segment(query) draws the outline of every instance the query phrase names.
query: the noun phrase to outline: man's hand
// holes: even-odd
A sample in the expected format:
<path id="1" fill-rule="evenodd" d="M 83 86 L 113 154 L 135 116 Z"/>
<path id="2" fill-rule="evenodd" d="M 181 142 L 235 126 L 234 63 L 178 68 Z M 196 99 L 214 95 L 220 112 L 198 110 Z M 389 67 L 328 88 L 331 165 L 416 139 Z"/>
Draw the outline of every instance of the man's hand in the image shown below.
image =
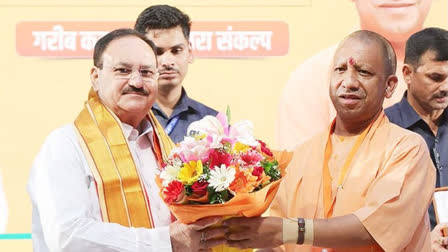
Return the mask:
<path id="1" fill-rule="evenodd" d="M 282 218 L 274 217 L 257 217 L 253 218 L 232 218 L 224 221 L 222 225 L 230 227 L 230 233 L 226 234 L 227 242 L 229 246 L 243 249 L 248 248 L 270 248 L 277 247 L 283 244 L 283 222 Z"/>
<path id="2" fill-rule="evenodd" d="M 440 224 L 439 224 L 435 227 L 434 228 L 431 233 L 431 247 L 433 252 L 439 252 L 448 251 L 447 247 L 448 243 L 448 237 L 443 237 L 443 232 L 441 231 L 445 228 L 448 228 L 448 224 L 446 223 L 442 223 Z"/>
<path id="3" fill-rule="evenodd" d="M 227 227 L 220 227 L 212 228 L 210 227 L 218 222 L 223 218 L 219 217 L 212 217 L 208 218 L 205 218 L 198 221 L 189 225 L 183 224 L 177 221 L 170 225 L 170 233 L 172 248 L 174 252 L 181 251 L 208 251 L 209 249 L 218 245 L 226 243 L 224 236 L 228 229 Z"/>

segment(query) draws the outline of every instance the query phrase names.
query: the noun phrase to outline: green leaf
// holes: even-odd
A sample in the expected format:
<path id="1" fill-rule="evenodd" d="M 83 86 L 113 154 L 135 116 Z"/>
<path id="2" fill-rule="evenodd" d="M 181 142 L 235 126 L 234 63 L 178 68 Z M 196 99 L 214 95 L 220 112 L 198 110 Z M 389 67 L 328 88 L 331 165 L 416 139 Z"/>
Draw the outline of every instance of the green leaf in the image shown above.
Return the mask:
<path id="1" fill-rule="evenodd" d="M 279 170 L 278 169 L 278 163 L 275 159 L 274 161 L 263 161 L 261 162 L 261 166 L 263 167 L 265 174 L 271 177 L 271 181 L 273 181 L 277 180 L 281 178 L 281 174 Z"/>
<path id="2" fill-rule="evenodd" d="M 219 204 L 224 203 L 230 199 L 232 195 L 226 190 L 220 192 L 216 192 L 213 187 L 209 187 L 207 188 L 208 192 L 208 197 L 210 204 Z"/>
<path id="3" fill-rule="evenodd" d="M 207 165 L 204 165 L 203 168 L 203 172 L 204 178 L 201 180 L 205 181 L 208 181 L 210 177 L 210 171 L 208 163 Z"/>
<path id="4" fill-rule="evenodd" d="M 184 186 L 185 190 L 185 193 L 187 196 L 191 196 L 193 192 L 192 187 L 191 185 L 186 185 Z"/>
<path id="5" fill-rule="evenodd" d="M 230 107 L 231 106 L 227 105 L 226 112 L 227 120 L 229 125 L 230 125 L 231 117 L 231 112 Z"/>

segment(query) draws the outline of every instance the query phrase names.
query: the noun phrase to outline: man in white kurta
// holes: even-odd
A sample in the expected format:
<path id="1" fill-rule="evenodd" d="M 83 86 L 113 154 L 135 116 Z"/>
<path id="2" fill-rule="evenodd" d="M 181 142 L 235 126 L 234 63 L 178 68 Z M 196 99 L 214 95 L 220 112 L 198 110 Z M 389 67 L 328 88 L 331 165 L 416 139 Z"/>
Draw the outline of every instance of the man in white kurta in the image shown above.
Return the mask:
<path id="1" fill-rule="evenodd" d="M 119 29 L 107 34 L 96 43 L 94 54 L 94 66 L 91 70 L 92 89 L 85 106 L 73 124 L 67 125 L 54 131 L 48 136 L 34 162 L 29 179 L 28 188 L 33 208 L 33 219 L 32 230 L 34 250 L 42 252 L 51 251 L 191 251 L 205 250 L 223 242 L 219 240 L 208 240 L 224 235 L 225 228 L 215 229 L 209 232 L 204 228 L 217 222 L 218 218 L 204 219 L 189 226 L 172 220 L 170 212 L 159 196 L 159 189 L 156 184 L 155 177 L 172 143 L 155 118 L 149 111 L 155 100 L 157 92 L 157 73 L 156 46 L 143 35 L 129 29 Z"/>
<path id="2" fill-rule="evenodd" d="M 106 223 L 102 222 L 97 193 L 93 176 L 87 161 L 82 151 L 73 124 L 67 125 L 54 131 L 49 135 L 34 162 L 29 181 L 28 187 L 33 207 L 33 219 L 32 230 L 34 251 L 51 251 L 66 247 L 71 251 L 80 251 L 87 247 L 92 251 L 171 251 L 170 239 L 168 226 L 171 222 L 171 216 L 167 207 L 158 195 L 159 189 L 155 183 L 156 163 L 154 155 L 147 155 L 146 149 L 151 149 L 152 144 L 149 137 L 153 132 L 151 125 L 145 120 L 141 126 L 141 133 L 126 124 L 122 124 L 125 135 L 147 192 L 149 192 L 149 198 L 156 228 L 151 229 L 139 228 L 129 228 L 113 223 Z"/>

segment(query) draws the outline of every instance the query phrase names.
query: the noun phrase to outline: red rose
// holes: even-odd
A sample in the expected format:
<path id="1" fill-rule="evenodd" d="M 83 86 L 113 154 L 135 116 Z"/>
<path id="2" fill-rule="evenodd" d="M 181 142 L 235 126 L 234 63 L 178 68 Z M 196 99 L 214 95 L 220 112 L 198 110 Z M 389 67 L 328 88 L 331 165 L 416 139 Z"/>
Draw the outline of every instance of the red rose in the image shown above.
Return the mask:
<path id="1" fill-rule="evenodd" d="M 231 162 L 233 158 L 232 155 L 226 152 L 222 151 L 215 150 L 210 154 L 209 158 L 210 162 L 209 166 L 210 170 L 213 170 L 215 167 L 216 166 L 220 167 L 223 164 L 227 165 L 226 166 L 226 167 L 230 166 Z"/>
<path id="2" fill-rule="evenodd" d="M 262 177 L 262 173 L 263 175 L 264 170 L 261 166 L 257 166 L 255 167 L 254 168 L 252 174 L 253 176 L 257 176 L 258 177 L 257 181 L 261 179 Z"/>
<path id="3" fill-rule="evenodd" d="M 200 197 L 204 196 L 207 192 L 207 188 L 209 184 L 208 182 L 203 181 L 201 182 L 197 181 L 192 184 L 192 189 L 194 193 Z"/>
<path id="4" fill-rule="evenodd" d="M 180 181 L 174 180 L 171 182 L 170 182 L 163 192 L 164 196 L 165 194 L 165 199 L 164 199 L 166 203 L 171 204 L 174 202 L 179 202 L 184 196 L 184 186 Z"/>

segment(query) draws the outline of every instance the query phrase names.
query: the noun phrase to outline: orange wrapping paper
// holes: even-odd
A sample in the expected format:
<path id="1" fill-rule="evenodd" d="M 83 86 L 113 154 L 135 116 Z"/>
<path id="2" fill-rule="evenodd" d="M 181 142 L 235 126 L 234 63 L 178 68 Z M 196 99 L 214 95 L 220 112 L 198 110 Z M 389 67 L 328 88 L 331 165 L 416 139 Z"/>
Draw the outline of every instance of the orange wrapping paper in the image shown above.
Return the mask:
<path id="1" fill-rule="evenodd" d="M 267 210 L 276 194 L 282 180 L 286 173 L 285 170 L 292 158 L 292 152 L 280 151 L 272 151 L 276 160 L 278 161 L 280 170 L 282 175 L 281 179 L 275 181 L 258 191 L 250 193 L 239 193 L 230 200 L 223 204 L 201 205 L 177 205 L 173 204 L 168 206 L 173 215 L 181 222 L 185 224 L 192 223 L 202 218 L 216 216 L 227 216 L 238 217 L 236 216 L 253 217 L 260 216 Z M 251 249 L 241 250 L 224 246 L 220 246 L 213 248 L 213 252 L 221 252 L 225 251 L 229 252 L 238 251 L 252 251 Z M 161 189 L 162 188 L 159 177 L 158 180 L 158 184 Z M 162 190 L 160 193 L 163 198 Z"/>

